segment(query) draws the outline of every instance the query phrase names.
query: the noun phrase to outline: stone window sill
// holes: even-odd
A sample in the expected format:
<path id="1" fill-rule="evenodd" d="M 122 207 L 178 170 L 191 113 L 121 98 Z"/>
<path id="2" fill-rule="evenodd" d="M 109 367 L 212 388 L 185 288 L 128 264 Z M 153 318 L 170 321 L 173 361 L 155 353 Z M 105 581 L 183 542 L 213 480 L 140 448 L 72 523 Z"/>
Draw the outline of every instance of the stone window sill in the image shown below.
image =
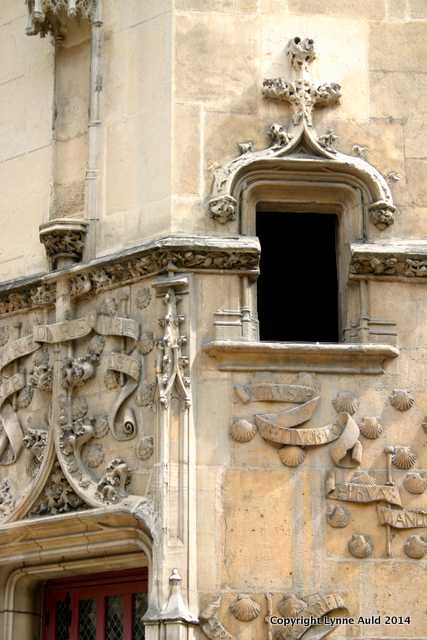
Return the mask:
<path id="1" fill-rule="evenodd" d="M 396 358 L 400 352 L 398 348 L 387 344 L 365 343 L 343 343 L 339 344 L 262 342 L 236 341 L 211 341 L 204 346 L 204 351 L 210 356 L 216 360 L 218 369 L 222 371 L 310 371 L 320 373 L 338 373 L 368 375 L 384 374 L 384 362 Z"/>

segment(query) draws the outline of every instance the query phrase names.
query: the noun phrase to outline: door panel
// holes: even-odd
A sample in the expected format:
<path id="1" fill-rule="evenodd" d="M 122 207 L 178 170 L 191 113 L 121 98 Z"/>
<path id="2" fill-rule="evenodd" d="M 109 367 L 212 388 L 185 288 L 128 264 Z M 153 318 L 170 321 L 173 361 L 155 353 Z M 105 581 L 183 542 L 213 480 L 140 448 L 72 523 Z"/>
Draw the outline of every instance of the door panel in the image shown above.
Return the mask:
<path id="1" fill-rule="evenodd" d="M 54 581 L 47 584 L 45 593 L 44 640 L 144 640 L 145 635 L 142 618 L 147 608 L 147 571 L 143 570 L 111 574 Z"/>

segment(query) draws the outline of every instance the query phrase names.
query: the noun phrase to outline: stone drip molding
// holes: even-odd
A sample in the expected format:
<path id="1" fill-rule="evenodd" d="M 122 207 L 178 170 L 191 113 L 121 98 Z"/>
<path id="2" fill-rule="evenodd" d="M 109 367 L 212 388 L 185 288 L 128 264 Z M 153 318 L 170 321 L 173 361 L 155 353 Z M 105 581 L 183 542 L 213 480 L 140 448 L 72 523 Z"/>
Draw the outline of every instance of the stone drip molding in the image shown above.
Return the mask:
<path id="1" fill-rule="evenodd" d="M 96 11 L 98 0 L 25 0 L 28 13 L 28 19 L 26 29 L 26 34 L 30 36 L 39 35 L 43 38 L 50 33 L 56 42 L 60 42 L 64 39 L 66 30 L 65 23 L 67 19 L 92 20 Z"/>
<path id="2" fill-rule="evenodd" d="M 101 292 L 136 282 L 144 278 L 167 272 L 217 272 L 236 273 L 257 278 L 259 270 L 259 241 L 254 238 L 182 236 L 169 236 L 126 251 L 94 260 L 86 264 L 82 264 L 53 272 L 14 280 L 0 285 L 0 317 L 54 304 L 56 297 L 56 280 L 66 274 L 70 274 L 72 299 L 94 296 Z"/>
<path id="3" fill-rule="evenodd" d="M 351 245 L 350 279 L 354 280 L 363 279 L 378 279 L 419 283 L 427 283 L 427 242 L 423 241 L 411 242 L 397 242 L 372 244 L 368 243 Z"/>
<path id="4" fill-rule="evenodd" d="M 239 219 L 240 215 L 242 194 L 253 184 L 263 180 L 282 182 L 305 178 L 344 183 L 363 190 L 364 214 L 380 231 L 393 224 L 395 209 L 390 188 L 385 177 L 363 157 L 352 156 L 341 153 L 334 148 L 336 137 L 333 131 L 328 130 L 325 135 L 318 136 L 313 125 L 313 115 L 316 108 L 336 105 L 341 98 L 341 86 L 336 83 L 315 84 L 310 77 L 310 65 L 316 57 L 313 40 L 294 38 L 288 43 L 287 52 L 294 79 L 289 81 L 282 78 L 265 79 L 263 85 L 263 95 L 267 99 L 288 103 L 293 111 L 288 128 L 274 122 L 269 129 L 270 146 L 257 152 L 251 142 L 238 145 L 242 154 L 215 171 L 212 192 L 208 204 L 209 214 L 217 222 L 223 224 Z"/>

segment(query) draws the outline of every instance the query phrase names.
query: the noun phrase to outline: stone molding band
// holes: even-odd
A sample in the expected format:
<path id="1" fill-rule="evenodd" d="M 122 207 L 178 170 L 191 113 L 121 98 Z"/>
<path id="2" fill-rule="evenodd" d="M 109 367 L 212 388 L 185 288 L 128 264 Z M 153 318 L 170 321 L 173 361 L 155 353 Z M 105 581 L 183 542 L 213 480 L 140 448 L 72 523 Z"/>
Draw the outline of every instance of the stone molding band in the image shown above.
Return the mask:
<path id="1" fill-rule="evenodd" d="M 391 243 L 355 243 L 351 245 L 350 279 L 354 280 L 365 279 L 380 279 L 392 281 L 402 281 L 416 283 L 427 283 L 427 242 L 405 243 L 397 241 Z"/>
<path id="2" fill-rule="evenodd" d="M 55 303 L 55 283 L 59 276 L 70 275 L 71 293 L 72 298 L 86 297 L 168 271 L 213 272 L 237 273 L 256 278 L 259 272 L 260 245 L 258 239 L 253 237 L 238 237 L 168 236 L 152 242 L 148 242 L 133 249 L 96 259 L 86 264 L 82 264 L 53 272 L 14 280 L 0 285 L 0 317 Z"/>

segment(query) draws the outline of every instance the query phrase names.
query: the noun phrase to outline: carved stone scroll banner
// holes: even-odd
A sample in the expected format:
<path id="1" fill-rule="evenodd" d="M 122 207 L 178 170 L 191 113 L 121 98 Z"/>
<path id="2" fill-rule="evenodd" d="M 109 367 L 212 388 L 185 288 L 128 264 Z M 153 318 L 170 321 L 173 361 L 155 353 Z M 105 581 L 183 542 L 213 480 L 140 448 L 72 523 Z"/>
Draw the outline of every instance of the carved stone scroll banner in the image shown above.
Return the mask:
<path id="1" fill-rule="evenodd" d="M 359 503 L 367 503 L 383 501 L 396 506 L 402 506 L 401 497 L 398 488 L 395 486 L 386 485 L 368 484 L 353 482 L 336 482 L 335 471 L 328 472 L 326 480 L 326 497 L 337 500 Z"/>
<path id="2" fill-rule="evenodd" d="M 271 423 L 261 416 L 255 416 L 256 423 L 260 434 L 265 440 L 285 445 L 306 446 L 316 446 L 326 444 L 332 442 L 338 438 L 342 432 L 342 428 L 333 424 L 322 427 L 314 428 L 300 429 L 284 428 Z"/>
<path id="3" fill-rule="evenodd" d="M 299 406 L 294 407 L 290 409 L 282 411 L 276 414 L 260 414 L 255 417 L 256 421 L 264 425 L 268 423 L 280 430 L 295 427 L 308 421 L 314 413 L 317 407 L 320 397 L 316 396 L 307 402 Z"/>
<path id="4" fill-rule="evenodd" d="M 344 427 L 340 437 L 334 446 L 330 449 L 330 453 L 335 465 L 339 467 L 352 468 L 359 466 L 362 459 L 362 445 L 358 439 L 360 435 L 360 431 L 359 427 L 353 418 L 348 413 L 344 413 L 339 416 L 339 421 Z"/>
<path id="5" fill-rule="evenodd" d="M 0 370 L 7 366 L 9 364 L 17 359 L 31 354 L 41 347 L 41 345 L 35 341 L 33 335 L 29 335 L 22 338 L 20 338 L 8 344 L 0 349 Z"/>
<path id="6" fill-rule="evenodd" d="M 308 386 L 292 384 L 259 383 L 257 384 L 240 385 L 235 387 L 236 394 L 244 404 L 251 402 L 276 402 L 305 403 L 313 398 L 315 392 L 314 389 Z"/>
<path id="7" fill-rule="evenodd" d="M 52 344 L 81 338 L 90 334 L 92 330 L 101 335 L 109 335 L 123 337 L 127 337 L 137 340 L 139 333 L 139 328 L 137 323 L 131 319 L 117 317 L 113 318 L 102 315 L 98 317 L 94 314 L 89 314 L 87 317 L 55 324 L 42 326 L 34 328 L 34 340 L 38 342 L 43 342 Z"/>
<path id="8" fill-rule="evenodd" d="M 136 429 L 132 426 L 133 422 L 124 420 L 123 430 L 120 434 L 116 427 L 116 421 L 117 415 L 121 407 L 127 398 L 131 395 L 138 385 L 141 371 L 141 362 L 134 357 L 119 353 L 112 353 L 109 358 L 108 369 L 124 374 L 128 377 L 128 380 L 120 392 L 112 407 L 109 417 L 109 424 L 111 432 L 117 440 L 127 440 L 133 438 L 136 434 Z"/>
<path id="9" fill-rule="evenodd" d="M 400 529 L 427 528 L 427 511 L 419 509 L 407 509 L 395 510 L 385 507 L 378 507 L 378 515 L 380 524 L 389 526 L 393 528 Z"/>
<path id="10" fill-rule="evenodd" d="M 14 410 L 10 404 L 5 404 L 0 411 L 0 425 L 1 429 L 0 436 L 0 465 L 12 464 L 16 461 L 23 446 L 23 434 L 17 413 Z M 3 457 L 9 446 L 10 454 L 6 462 Z"/>
<path id="11" fill-rule="evenodd" d="M 310 627 L 315 627 L 319 635 L 315 635 L 319 640 L 326 637 L 334 630 L 335 626 L 328 623 L 327 625 L 313 625 L 307 624 L 307 620 L 317 620 L 327 615 L 340 610 L 348 611 L 343 597 L 340 594 L 334 593 L 323 595 L 317 594 L 308 599 L 306 607 L 300 610 L 295 618 L 300 619 L 305 618 L 304 622 L 294 624 L 279 630 L 276 636 L 282 640 L 298 640 L 303 637 Z"/>
<path id="12" fill-rule="evenodd" d="M 23 374 L 18 373 L 3 381 L 0 385 L 0 408 L 6 400 L 14 393 L 19 391 L 24 388 L 25 384 L 25 378 Z"/>

